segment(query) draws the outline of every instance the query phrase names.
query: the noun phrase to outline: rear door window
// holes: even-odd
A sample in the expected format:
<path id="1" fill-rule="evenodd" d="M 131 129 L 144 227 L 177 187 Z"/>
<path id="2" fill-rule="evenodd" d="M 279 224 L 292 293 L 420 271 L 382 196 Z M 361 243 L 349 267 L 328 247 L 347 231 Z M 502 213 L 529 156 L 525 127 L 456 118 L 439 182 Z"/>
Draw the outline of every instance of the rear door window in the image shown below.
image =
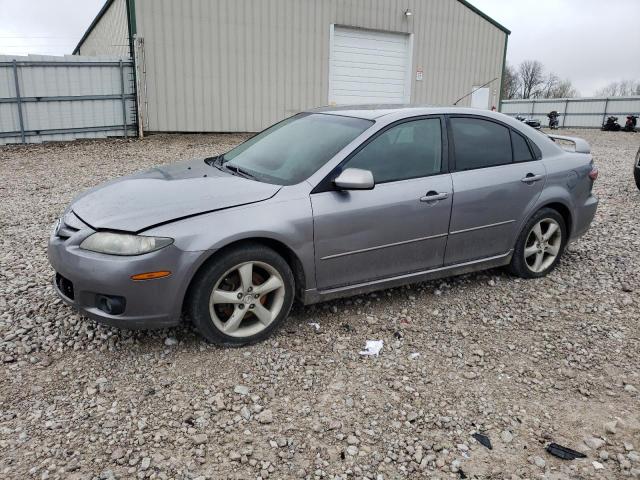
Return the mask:
<path id="1" fill-rule="evenodd" d="M 512 150 L 509 129 L 492 121 L 468 117 L 451 117 L 450 121 L 453 137 L 456 170 L 463 171 L 512 163 Z"/>

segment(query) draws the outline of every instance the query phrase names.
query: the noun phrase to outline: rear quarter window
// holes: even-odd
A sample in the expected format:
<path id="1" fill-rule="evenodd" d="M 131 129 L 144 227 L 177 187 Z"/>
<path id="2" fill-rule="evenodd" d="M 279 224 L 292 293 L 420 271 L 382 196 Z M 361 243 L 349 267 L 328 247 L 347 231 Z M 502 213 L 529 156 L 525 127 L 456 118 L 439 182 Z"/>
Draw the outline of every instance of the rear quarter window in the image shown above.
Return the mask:
<path id="1" fill-rule="evenodd" d="M 513 152 L 513 158 L 514 162 L 523 162 L 533 160 L 533 156 L 528 144 L 525 138 L 520 134 L 513 130 L 511 132 L 511 137 Z"/>

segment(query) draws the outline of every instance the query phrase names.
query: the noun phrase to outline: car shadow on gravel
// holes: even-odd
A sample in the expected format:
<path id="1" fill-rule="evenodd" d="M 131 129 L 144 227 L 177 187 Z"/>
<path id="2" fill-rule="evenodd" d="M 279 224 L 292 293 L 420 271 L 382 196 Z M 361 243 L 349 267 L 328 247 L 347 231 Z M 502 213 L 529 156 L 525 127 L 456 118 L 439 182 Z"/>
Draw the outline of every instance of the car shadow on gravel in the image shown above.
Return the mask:
<path id="1" fill-rule="evenodd" d="M 366 317 L 369 310 L 375 306 L 386 310 L 393 309 L 401 309 L 407 300 L 427 306 L 433 300 L 445 294 L 459 293 L 461 289 L 472 291 L 517 282 L 516 278 L 509 274 L 504 267 L 492 269 L 386 289 L 305 306 L 299 303 L 294 304 L 290 316 L 274 334 L 272 340 L 279 341 L 291 336 L 306 335 L 321 316 L 323 333 L 341 334 L 353 328 L 349 322 L 354 315 Z M 118 339 L 119 349 L 125 348 L 129 345 L 152 348 L 167 348 L 179 345 L 182 349 L 223 348 L 209 343 L 201 337 L 189 318 L 183 315 L 180 325 L 164 329 L 148 330 L 127 330 L 102 325 L 89 319 L 83 318 L 84 322 L 91 322 L 96 337 L 103 335 L 113 336 Z M 565 262 L 563 258 L 558 265 L 559 270 Z M 567 252 L 569 256 L 574 256 L 575 252 Z M 501 294 L 499 289 L 495 295 Z"/>

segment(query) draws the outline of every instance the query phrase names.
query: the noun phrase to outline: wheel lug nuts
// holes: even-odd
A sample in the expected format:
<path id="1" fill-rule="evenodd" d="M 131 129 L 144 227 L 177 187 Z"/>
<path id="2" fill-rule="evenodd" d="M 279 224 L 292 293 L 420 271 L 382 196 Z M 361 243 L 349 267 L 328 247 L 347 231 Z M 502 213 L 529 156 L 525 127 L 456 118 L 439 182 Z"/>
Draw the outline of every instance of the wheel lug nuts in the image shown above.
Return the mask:
<path id="1" fill-rule="evenodd" d="M 242 299 L 242 295 L 243 297 L 242 293 L 238 293 L 237 296 L 238 299 Z"/>
<path id="2" fill-rule="evenodd" d="M 242 310 L 243 308 L 244 310 L 244 306 L 245 305 L 242 304 L 238 305 L 238 308 Z"/>
<path id="3" fill-rule="evenodd" d="M 249 308 L 252 309 L 256 308 L 255 307 L 255 304 L 251 304 Z"/>
<path id="4" fill-rule="evenodd" d="M 250 292 L 252 292 L 253 288 L 251 287 L 252 286 L 248 287 L 247 291 Z"/>
<path id="5" fill-rule="evenodd" d="M 254 298 L 258 299 L 259 298 L 259 294 L 255 294 L 254 297 Z"/>

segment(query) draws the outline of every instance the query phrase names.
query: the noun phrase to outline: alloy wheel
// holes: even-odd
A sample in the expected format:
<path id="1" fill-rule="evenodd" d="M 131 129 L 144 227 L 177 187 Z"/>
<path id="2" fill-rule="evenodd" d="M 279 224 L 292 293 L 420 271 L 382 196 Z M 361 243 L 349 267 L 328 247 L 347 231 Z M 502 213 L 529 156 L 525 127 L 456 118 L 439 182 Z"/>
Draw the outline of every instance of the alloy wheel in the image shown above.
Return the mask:
<path id="1" fill-rule="evenodd" d="M 237 265 L 226 271 L 215 284 L 210 296 L 209 305 L 209 311 L 213 322 L 220 331 L 229 336 L 238 337 L 247 337 L 255 335 L 265 329 L 276 319 L 282 308 L 285 296 L 285 284 L 282 277 L 274 267 L 264 262 L 252 261 Z"/>
<path id="2" fill-rule="evenodd" d="M 550 267 L 555 261 L 559 254 L 562 243 L 562 231 L 558 222 L 551 218 L 544 218 L 535 224 L 530 231 L 527 237 L 524 250 L 524 259 L 527 266 L 532 272 L 539 273 L 544 271 Z"/>

